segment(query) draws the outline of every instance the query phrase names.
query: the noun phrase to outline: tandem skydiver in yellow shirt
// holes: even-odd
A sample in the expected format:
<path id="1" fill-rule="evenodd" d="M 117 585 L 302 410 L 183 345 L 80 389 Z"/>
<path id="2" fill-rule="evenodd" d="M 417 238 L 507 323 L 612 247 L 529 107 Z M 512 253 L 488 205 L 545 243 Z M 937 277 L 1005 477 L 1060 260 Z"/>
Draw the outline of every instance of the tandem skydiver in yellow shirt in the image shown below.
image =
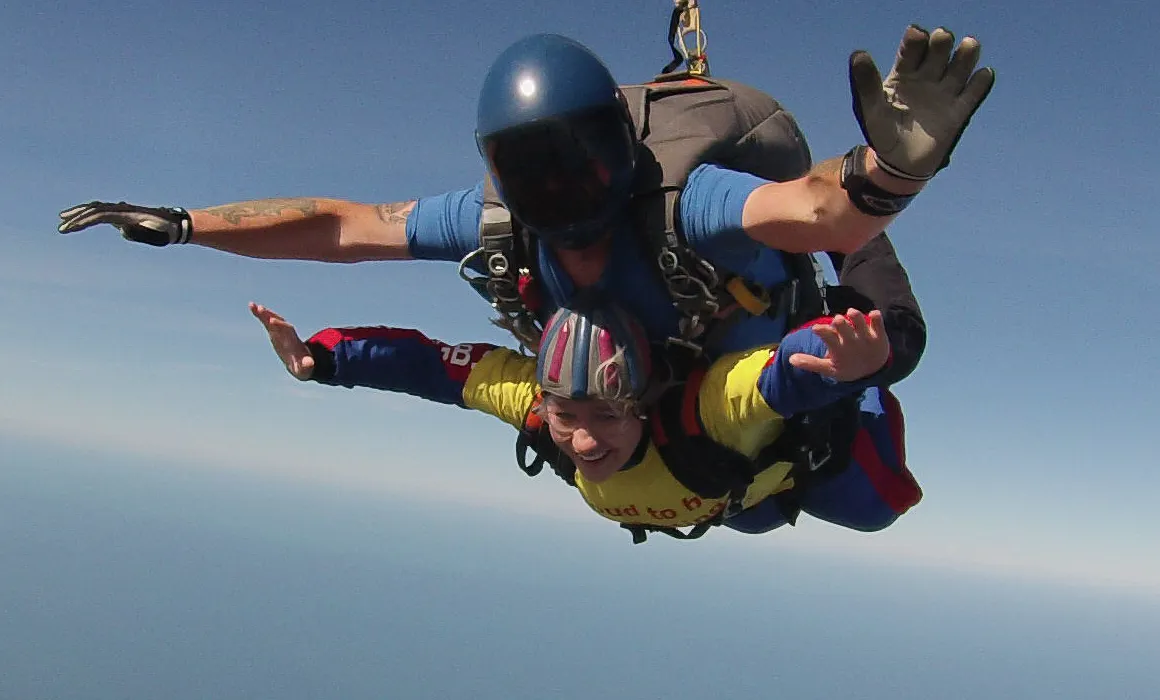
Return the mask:
<path id="1" fill-rule="evenodd" d="M 889 363 L 890 349 L 879 311 L 822 318 L 786 335 L 781 343 L 726 355 L 666 388 L 666 361 L 652 351 L 637 320 L 610 302 L 575 309 L 561 308 L 549 320 L 536 358 L 487 343 L 450 345 L 427 337 L 417 330 L 385 327 L 327 328 L 304 341 L 282 316 L 253 303 L 250 311 L 267 329 L 272 345 L 289 372 L 298 379 L 351 388 L 364 387 L 404 393 L 493 415 L 519 431 L 537 433 L 575 468 L 565 476 L 595 513 L 624 525 L 663 529 L 699 525 L 713 520 L 747 533 L 745 515 L 776 506 L 771 496 L 792 488 L 791 463 L 774 461 L 750 477 L 742 493 L 695 490 L 661 458 L 668 443 L 687 445 L 690 434 L 726 448 L 747 464 L 780 437 L 788 417 L 861 395 L 862 413 L 872 418 L 858 429 L 852 452 L 857 481 L 825 497 L 820 517 L 860 530 L 881 529 L 918 500 L 919 492 L 904 465 L 900 414 L 890 393 L 874 387 L 876 375 Z M 884 494 L 882 469 L 895 478 Z M 663 420 L 660 406 L 671 405 Z M 851 502 L 844 515 L 842 498 Z"/>

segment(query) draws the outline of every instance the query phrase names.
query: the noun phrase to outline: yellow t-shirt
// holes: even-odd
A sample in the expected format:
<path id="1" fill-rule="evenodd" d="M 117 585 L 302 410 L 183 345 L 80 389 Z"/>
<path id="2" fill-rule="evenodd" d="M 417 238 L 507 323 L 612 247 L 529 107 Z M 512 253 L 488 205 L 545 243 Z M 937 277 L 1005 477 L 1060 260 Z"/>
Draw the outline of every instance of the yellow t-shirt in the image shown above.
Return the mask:
<path id="1" fill-rule="evenodd" d="M 766 404 L 758 388 L 758 379 L 776 346 L 766 346 L 722 356 L 709 367 L 699 391 L 699 415 L 707 436 L 719 443 L 752 457 L 780 436 L 784 426 L 783 419 Z M 726 507 L 727 499 L 702 499 L 685 487 L 668 471 L 654 445 L 650 443 L 641 463 L 598 484 L 588 482 L 577 470 L 576 485 L 587 504 L 599 515 L 621 523 L 684 527 L 710 519 Z M 520 430 L 539 390 L 535 378 L 536 360 L 501 347 L 487 353 L 474 367 L 462 392 L 466 407 L 488 413 Z M 748 507 L 792 485 L 786 478 L 791 464 L 781 463 L 758 474 L 745 495 L 743 506 Z"/>

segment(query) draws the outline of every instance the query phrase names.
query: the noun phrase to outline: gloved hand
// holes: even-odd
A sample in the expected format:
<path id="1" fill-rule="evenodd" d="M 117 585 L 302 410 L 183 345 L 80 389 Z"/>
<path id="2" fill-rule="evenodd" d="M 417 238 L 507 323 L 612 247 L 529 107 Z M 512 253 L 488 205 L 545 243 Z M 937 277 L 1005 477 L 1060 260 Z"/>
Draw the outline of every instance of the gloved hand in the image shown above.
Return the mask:
<path id="1" fill-rule="evenodd" d="M 975 71 L 981 47 L 974 37 L 965 37 L 953 54 L 955 36 L 941 27 L 930 33 L 912 24 L 904 34 L 892 69 L 884 82 L 869 53 L 862 51 L 852 52 L 849 62 L 849 76 L 855 114 L 868 144 L 876 153 L 878 164 L 890 174 L 907 180 L 926 181 L 949 164 L 950 155 L 973 115 L 988 95 L 994 84 L 995 72 L 989 67 Z"/>
<path id="2" fill-rule="evenodd" d="M 156 246 L 187 243 L 192 235 L 192 223 L 188 212 L 181 208 L 156 208 L 133 205 L 124 202 L 114 203 L 94 201 L 86 204 L 78 205 L 60 212 L 61 223 L 58 228 L 59 232 L 65 234 L 79 231 L 98 224 L 110 224 L 119 229 L 125 239 Z"/>

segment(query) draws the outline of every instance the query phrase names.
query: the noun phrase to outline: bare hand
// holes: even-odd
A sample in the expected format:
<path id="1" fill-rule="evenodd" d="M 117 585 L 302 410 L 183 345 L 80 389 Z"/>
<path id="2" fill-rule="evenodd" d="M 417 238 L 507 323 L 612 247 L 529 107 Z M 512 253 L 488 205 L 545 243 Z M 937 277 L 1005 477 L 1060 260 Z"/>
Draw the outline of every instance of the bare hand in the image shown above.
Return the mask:
<path id="1" fill-rule="evenodd" d="M 251 313 L 261 322 L 268 334 L 273 348 L 290 374 L 301 381 L 311 379 L 315 365 L 314 360 L 309 349 L 297 333 L 294 327 L 278 314 L 263 306 L 251 302 L 249 306 Z"/>
<path id="2" fill-rule="evenodd" d="M 881 311 L 874 310 L 867 315 L 856 309 L 850 308 L 845 315 L 836 315 L 830 324 L 819 324 L 812 326 L 813 332 L 818 335 L 827 346 L 826 357 L 818 357 L 804 353 L 796 353 L 789 358 L 790 365 L 844 382 L 859 380 L 873 374 L 884 366 L 889 357 L 890 349 Z"/>

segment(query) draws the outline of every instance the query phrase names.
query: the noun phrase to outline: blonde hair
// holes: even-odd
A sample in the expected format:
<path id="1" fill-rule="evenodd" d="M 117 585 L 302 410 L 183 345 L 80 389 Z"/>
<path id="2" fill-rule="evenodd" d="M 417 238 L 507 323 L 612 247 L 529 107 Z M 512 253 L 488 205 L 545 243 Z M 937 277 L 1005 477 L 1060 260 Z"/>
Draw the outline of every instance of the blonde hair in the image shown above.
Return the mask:
<path id="1" fill-rule="evenodd" d="M 602 397 L 610 401 L 634 403 L 636 398 L 632 394 L 632 387 L 630 383 L 625 382 L 620 371 L 620 364 L 624 357 L 624 347 L 618 347 L 613 355 L 598 365 L 595 373 L 601 380 L 603 388 Z"/>

